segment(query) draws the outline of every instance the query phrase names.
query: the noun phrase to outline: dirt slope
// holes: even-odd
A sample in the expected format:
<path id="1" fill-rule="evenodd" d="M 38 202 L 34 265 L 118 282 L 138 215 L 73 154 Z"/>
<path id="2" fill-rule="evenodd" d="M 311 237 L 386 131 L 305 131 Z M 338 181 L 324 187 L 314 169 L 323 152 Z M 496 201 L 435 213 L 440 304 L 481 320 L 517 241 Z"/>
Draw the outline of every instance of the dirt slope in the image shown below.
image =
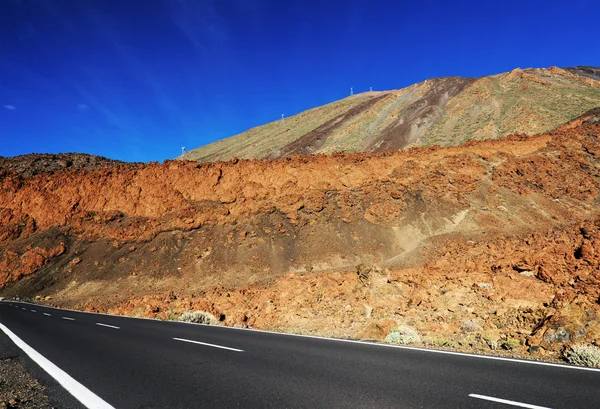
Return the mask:
<path id="1" fill-rule="evenodd" d="M 361 93 L 299 114 L 295 116 L 254 128 L 240 134 L 188 152 L 182 158 L 206 162 L 239 158 L 278 158 L 295 154 L 330 153 L 338 151 L 355 152 L 372 152 L 390 149 L 396 150 L 408 147 L 437 145 L 454 146 L 469 140 L 494 139 L 514 133 L 536 134 L 548 131 L 600 105 L 600 68 L 580 67 L 562 69 L 554 67 L 548 69 L 516 69 L 507 73 L 476 78 L 451 77 L 430 79 L 400 90 Z"/>
<path id="2" fill-rule="evenodd" d="M 51 173 L 59 170 L 68 169 L 80 169 L 93 170 L 107 166 L 116 165 L 131 167 L 137 166 L 135 163 L 127 163 L 106 158 L 101 156 L 76 153 L 63 153 L 59 154 L 33 154 L 10 157 L 0 157 L 0 170 L 9 170 L 14 172 L 23 176 L 31 176 L 40 173 Z"/>
<path id="3" fill-rule="evenodd" d="M 445 148 L 431 147 L 392 152 L 297 156 L 280 159 L 201 163 L 180 161 L 131 166 L 110 163 L 98 169 L 68 169 L 34 174 L 0 170 L 0 296 L 48 297 L 51 303 L 64 306 L 172 319 L 185 310 L 206 310 L 222 318 L 223 324 L 381 340 L 397 325 L 415 327 L 423 344 L 488 350 L 504 348 L 516 353 L 531 352 L 553 358 L 574 342 L 600 343 L 600 204 L 600 109 L 548 133 L 529 137 L 521 135 Z"/>

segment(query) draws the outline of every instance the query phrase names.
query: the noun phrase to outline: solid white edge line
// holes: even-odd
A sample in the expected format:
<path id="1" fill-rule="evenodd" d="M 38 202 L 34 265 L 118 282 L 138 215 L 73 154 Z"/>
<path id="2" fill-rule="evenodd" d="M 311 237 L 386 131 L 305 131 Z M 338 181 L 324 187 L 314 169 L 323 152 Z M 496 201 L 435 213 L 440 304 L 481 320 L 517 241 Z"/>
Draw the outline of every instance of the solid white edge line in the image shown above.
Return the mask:
<path id="1" fill-rule="evenodd" d="M 61 369 L 28 345 L 9 329 L 0 322 L 0 329 L 24 352 L 45 371 L 87 408 L 94 409 L 116 409 L 96 395 Z"/>
<path id="2" fill-rule="evenodd" d="M 96 325 L 115 329 L 120 329 L 120 327 L 110 325 L 101 323 L 96 323 Z"/>
<path id="3" fill-rule="evenodd" d="M 73 321 L 76 319 L 69 317 L 61 317 L 62 319 L 67 320 Z"/>
<path id="4" fill-rule="evenodd" d="M 321 340 L 335 341 L 390 348 L 402 349 L 418 351 L 430 353 L 444 354 L 472 358 L 494 360 L 534 365 L 546 366 L 566 369 L 596 372 L 600 372 L 600 368 L 596 368 L 537 361 L 502 357 L 458 352 L 406 346 L 379 343 L 345 339 L 323 337 L 319 336 L 296 334 L 264 330 L 245 328 L 240 328 L 178 321 L 174 321 L 173 323 L 202 326 L 232 330 L 256 332 L 266 333 L 283 336 L 289 336 Z M 154 318 L 134 317 L 130 317 L 123 315 L 115 315 L 93 312 L 86 312 L 69 309 L 63 309 L 39 304 L 35 304 L 23 302 L 23 303 L 61 311 L 67 311 L 84 314 L 90 314 L 128 319 L 136 319 L 162 322 L 167 323 L 173 322 Z"/>
<path id="5" fill-rule="evenodd" d="M 529 404 L 508 400 L 504 399 L 496 398 L 488 396 L 476 394 L 470 394 L 467 396 L 474 398 L 505 404 L 520 407 L 531 409 L 550 409 L 552 408 L 545 407 Z"/>
<path id="6" fill-rule="evenodd" d="M 239 349 L 228 347 L 197 341 L 187 339 L 179 338 L 173 338 L 173 340 L 181 341 L 191 343 L 207 346 L 223 349 L 229 350 L 237 352 L 243 352 L 245 351 Z"/>

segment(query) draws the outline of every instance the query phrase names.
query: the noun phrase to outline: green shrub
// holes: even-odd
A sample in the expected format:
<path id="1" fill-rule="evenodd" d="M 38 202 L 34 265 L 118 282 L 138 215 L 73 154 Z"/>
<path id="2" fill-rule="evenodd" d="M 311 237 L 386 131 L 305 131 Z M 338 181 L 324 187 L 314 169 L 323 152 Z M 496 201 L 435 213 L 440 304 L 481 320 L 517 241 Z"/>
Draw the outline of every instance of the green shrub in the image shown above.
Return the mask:
<path id="1" fill-rule="evenodd" d="M 415 327 L 407 326 L 399 326 L 391 329 L 385 339 L 386 343 L 405 344 L 412 344 L 420 341 L 420 337 Z"/>
<path id="2" fill-rule="evenodd" d="M 432 346 L 437 347 L 449 347 L 454 348 L 456 347 L 458 343 L 454 340 L 446 338 L 440 337 L 438 338 L 434 338 L 429 340 L 429 344 Z"/>
<path id="3" fill-rule="evenodd" d="M 592 367 L 600 367 L 600 348 L 596 346 L 587 344 L 580 344 L 572 345 L 571 349 L 566 352 L 566 357 L 569 363 L 576 365 Z"/>
<path id="4" fill-rule="evenodd" d="M 218 322 L 217 318 L 213 315 L 207 312 L 203 311 L 185 311 L 179 318 L 180 321 L 197 323 L 214 325 Z"/>
<path id="5" fill-rule="evenodd" d="M 519 339 L 513 338 L 508 338 L 508 339 L 504 341 L 501 345 L 502 348 L 506 350 L 512 350 L 517 348 L 521 345 L 521 341 Z"/>

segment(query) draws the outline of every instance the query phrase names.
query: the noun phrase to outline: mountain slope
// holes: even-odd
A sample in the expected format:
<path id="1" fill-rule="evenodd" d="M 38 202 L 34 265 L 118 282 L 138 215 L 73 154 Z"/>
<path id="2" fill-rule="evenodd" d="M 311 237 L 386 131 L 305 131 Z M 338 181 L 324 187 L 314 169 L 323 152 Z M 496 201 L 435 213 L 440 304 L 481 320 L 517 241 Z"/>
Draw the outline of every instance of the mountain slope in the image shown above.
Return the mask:
<path id="1" fill-rule="evenodd" d="M 207 161 L 228 160 L 232 158 L 276 158 L 296 154 L 331 153 L 336 151 L 371 152 L 389 149 L 397 150 L 412 146 L 427 146 L 435 144 L 445 146 L 457 145 L 469 140 L 494 139 L 514 133 L 534 134 L 548 131 L 600 105 L 600 68 L 580 67 L 564 69 L 553 67 L 549 69 L 516 69 L 511 72 L 478 78 L 451 77 L 431 79 L 400 90 L 362 93 L 286 118 L 284 122 L 278 121 L 254 128 L 240 134 L 188 152 L 181 157 L 186 160 Z"/>
<path id="2" fill-rule="evenodd" d="M 283 159 L 200 163 L 180 161 L 130 165 L 108 162 L 97 167 L 55 169 L 50 162 L 35 174 L 21 167 L 0 168 L 0 297 L 43 297 L 60 306 L 172 319 L 186 311 L 205 310 L 220 318 L 224 324 L 346 337 L 384 340 L 393 326 L 410 326 L 421 335 L 421 345 L 473 348 L 482 352 L 505 347 L 514 353 L 557 357 L 573 343 L 600 344 L 600 108 L 545 134 L 532 136 L 516 135 L 489 141 L 471 141 L 459 147 L 412 148 L 397 152 L 296 156 Z M 18 162 L 26 163 L 35 158 L 23 157 Z"/>

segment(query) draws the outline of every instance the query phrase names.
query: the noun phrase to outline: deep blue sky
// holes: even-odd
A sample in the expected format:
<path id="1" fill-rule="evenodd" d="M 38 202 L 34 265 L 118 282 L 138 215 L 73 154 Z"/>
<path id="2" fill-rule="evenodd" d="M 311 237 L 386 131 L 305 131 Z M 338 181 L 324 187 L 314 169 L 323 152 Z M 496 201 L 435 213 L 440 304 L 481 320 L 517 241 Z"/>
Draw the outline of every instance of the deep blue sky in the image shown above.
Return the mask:
<path id="1" fill-rule="evenodd" d="M 160 161 L 178 156 L 183 145 L 189 150 L 258 125 L 348 96 L 351 85 L 357 93 L 366 90 L 398 89 L 431 77 L 454 75 L 479 76 L 507 71 L 514 68 L 585 65 L 600 65 L 598 38 L 599 1 L 397 1 L 185 0 L 0 0 L 0 156 L 31 153 L 84 152 L 129 161 Z"/>

